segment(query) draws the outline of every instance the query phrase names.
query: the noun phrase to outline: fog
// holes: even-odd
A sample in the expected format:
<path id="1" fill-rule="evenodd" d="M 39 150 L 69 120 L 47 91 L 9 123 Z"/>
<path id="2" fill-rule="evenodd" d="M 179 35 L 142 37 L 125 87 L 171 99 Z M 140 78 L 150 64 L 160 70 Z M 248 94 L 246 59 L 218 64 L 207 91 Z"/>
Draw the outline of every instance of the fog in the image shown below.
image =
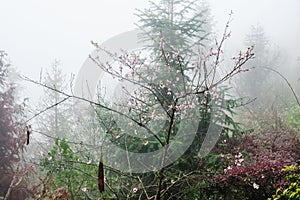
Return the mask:
<path id="1" fill-rule="evenodd" d="M 44 0 L 8 1 L 0 0 L 0 99 L 0 161 L 0 199 L 24 199 L 28 197 L 34 199 L 155 199 L 269 199 L 291 199 L 299 187 L 300 137 L 300 0 L 198 0 L 200 4 L 190 6 L 193 1 L 173 0 L 153 0 L 157 7 L 145 0 Z M 144 29 L 145 43 L 140 44 L 136 22 Z M 143 48 L 150 40 L 152 49 Z M 208 8 L 208 13 L 202 16 L 203 8 Z"/>
<path id="2" fill-rule="evenodd" d="M 77 74 L 88 55 L 95 49 L 90 43 L 91 40 L 101 43 L 115 35 L 134 29 L 137 18 L 134 14 L 136 8 L 144 8 L 148 6 L 147 0 L 136 0 L 118 1 L 120 0 L 102 1 L 91 0 L 83 1 L 60 1 L 56 0 L 48 1 L 29 0 L 25 1 L 15 1 L 17 0 L 6 1 L 2 0 L 0 16 L 1 20 L 0 43 L 1 50 L 5 50 L 8 54 L 13 66 L 22 74 L 34 79 L 38 79 L 41 68 L 45 69 L 51 65 L 55 59 L 59 60 L 62 64 L 63 71 L 67 74 Z M 221 34 L 229 14 L 233 10 L 233 20 L 230 25 L 230 29 L 232 32 L 232 38 L 225 43 L 225 48 L 232 52 L 242 49 L 245 39 L 245 35 L 249 33 L 251 25 L 261 24 L 264 27 L 266 34 L 269 38 L 271 43 L 277 45 L 287 56 L 290 64 L 294 66 L 300 54 L 300 43 L 299 39 L 300 31 L 300 1 L 296 0 L 291 0 L 287 1 L 281 0 L 212 0 L 208 2 L 211 8 L 214 24 L 214 31 Z M 37 91 L 31 89 L 25 92 L 30 96 L 35 96 Z"/>

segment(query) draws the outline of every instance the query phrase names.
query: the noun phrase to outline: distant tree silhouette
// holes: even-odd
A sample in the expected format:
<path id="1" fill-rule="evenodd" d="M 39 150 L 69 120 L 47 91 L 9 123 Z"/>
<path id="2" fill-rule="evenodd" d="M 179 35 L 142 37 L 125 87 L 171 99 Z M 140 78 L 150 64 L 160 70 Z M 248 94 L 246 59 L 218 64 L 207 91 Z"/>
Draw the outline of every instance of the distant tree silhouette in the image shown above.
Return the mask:
<path id="1" fill-rule="evenodd" d="M 71 121 L 72 115 L 71 113 L 72 105 L 70 101 L 65 101 L 63 95 L 51 90 L 44 88 L 44 94 L 41 100 L 40 107 L 39 109 L 44 109 L 55 105 L 37 118 L 39 132 L 40 131 L 51 136 L 60 138 L 67 137 L 71 132 Z M 68 88 L 68 83 L 66 79 L 66 75 L 61 71 L 61 65 L 59 61 L 55 60 L 51 65 L 49 72 L 47 69 L 44 79 L 44 83 L 49 86 L 53 87 L 58 90 L 65 92 Z M 62 101 L 64 103 L 58 103 Z"/>

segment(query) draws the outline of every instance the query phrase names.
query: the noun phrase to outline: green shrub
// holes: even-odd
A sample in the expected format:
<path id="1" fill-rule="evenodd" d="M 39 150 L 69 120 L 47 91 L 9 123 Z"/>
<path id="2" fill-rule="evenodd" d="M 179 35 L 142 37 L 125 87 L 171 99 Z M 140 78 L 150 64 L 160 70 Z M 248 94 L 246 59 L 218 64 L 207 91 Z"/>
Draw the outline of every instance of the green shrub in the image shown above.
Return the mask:
<path id="1" fill-rule="evenodd" d="M 298 132 L 300 132 L 300 107 L 298 106 L 296 107 L 295 107 L 289 110 L 286 116 L 286 120 L 289 126 L 290 127 L 294 130 Z"/>
<path id="2" fill-rule="evenodd" d="M 272 196 L 273 197 L 268 199 L 271 200 L 283 200 L 287 199 L 292 200 L 299 200 L 300 198 L 300 168 L 299 166 L 291 165 L 292 166 L 287 166 L 282 170 L 288 173 L 287 174 L 285 177 L 283 186 L 278 188 L 276 191 L 276 194 Z"/>

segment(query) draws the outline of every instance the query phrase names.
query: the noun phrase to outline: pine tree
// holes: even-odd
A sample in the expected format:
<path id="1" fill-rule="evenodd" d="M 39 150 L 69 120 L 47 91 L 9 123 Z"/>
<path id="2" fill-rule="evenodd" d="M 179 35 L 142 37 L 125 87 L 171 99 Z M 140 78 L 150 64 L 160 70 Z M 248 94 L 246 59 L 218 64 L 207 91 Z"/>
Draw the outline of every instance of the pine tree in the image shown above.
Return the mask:
<path id="1" fill-rule="evenodd" d="M 210 22 L 207 5 L 204 4 L 196 6 L 199 0 L 161 0 L 159 4 L 150 1 L 150 8 L 143 10 L 138 10 L 136 15 L 140 18 L 137 26 L 145 32 L 141 36 L 142 41 L 150 41 L 153 45 L 154 51 L 158 53 L 160 49 L 161 39 L 172 48 L 183 53 L 195 53 L 195 50 L 205 44 L 211 31 L 209 26 Z"/>
<path id="2" fill-rule="evenodd" d="M 143 41 L 150 41 L 153 45 L 151 46 L 156 58 L 162 58 L 158 62 L 166 68 L 161 70 L 157 77 L 157 83 L 161 80 L 168 80 L 171 75 L 170 74 L 166 66 L 166 59 L 161 55 L 163 50 L 165 55 L 169 55 L 175 63 L 167 63 L 176 71 L 181 70 L 183 81 L 188 82 L 185 84 L 190 85 L 188 73 L 193 68 L 189 63 L 198 58 L 198 52 L 208 47 L 210 43 L 209 37 L 212 31 L 211 17 L 209 11 L 209 7 L 204 1 L 194 0 L 162 0 L 157 4 L 150 1 L 150 8 L 143 11 L 138 10 L 137 16 L 140 18 L 138 27 L 145 32 L 142 37 Z M 190 168 L 196 165 L 195 161 L 208 128 L 210 119 L 209 112 L 208 112 L 210 100 L 207 96 L 206 103 L 200 110 L 201 119 L 199 119 L 199 125 L 194 142 L 183 157 L 184 164 L 179 168 Z M 172 95 L 166 95 L 166 92 L 160 89 L 159 85 L 157 85 L 156 90 L 160 97 L 159 101 L 168 103 L 163 107 L 170 107 L 174 100 Z M 173 91 L 180 90 L 184 90 L 184 84 L 177 84 L 175 88 L 164 88 Z M 177 58 L 175 53 L 177 52 L 186 58 L 181 57 Z M 165 42 L 165 46 L 161 44 Z"/>
<path id="3" fill-rule="evenodd" d="M 245 114 L 250 115 L 253 123 L 253 121 L 257 122 L 257 120 L 266 122 L 275 114 L 271 112 L 277 112 L 277 109 L 280 109 L 280 103 L 286 101 L 286 97 L 290 94 L 283 91 L 287 91 L 285 84 L 281 78 L 271 69 L 278 70 L 278 69 L 282 63 L 282 59 L 280 50 L 272 46 L 270 41 L 263 27 L 259 24 L 255 26 L 251 26 L 251 30 L 249 34 L 245 37 L 245 46 L 254 46 L 254 51 L 255 57 L 244 66 L 250 69 L 249 73 L 241 74 L 238 78 L 237 91 L 240 96 L 250 98 L 255 100 L 248 108 Z M 250 121 L 246 123 L 250 126 Z M 249 116 L 244 118 L 249 118 Z M 249 109 L 251 112 L 249 113 Z"/>
<path id="4" fill-rule="evenodd" d="M 72 115 L 72 102 L 68 100 L 64 101 L 66 97 L 57 91 L 67 92 L 68 86 L 66 80 L 66 75 L 63 74 L 60 68 L 60 64 L 57 60 L 52 64 L 50 72 L 48 70 L 44 79 L 44 84 L 58 91 L 49 90 L 48 88 L 44 88 L 44 95 L 40 106 L 40 110 L 47 109 L 45 108 L 52 107 L 37 118 L 38 123 L 40 131 L 49 135 L 60 138 L 68 136 L 72 131 L 71 125 Z"/>
<path id="5" fill-rule="evenodd" d="M 253 97 L 260 97 L 266 93 L 264 92 L 271 88 L 265 88 L 274 83 L 274 73 L 265 68 L 279 69 L 278 68 L 282 61 L 281 52 L 277 49 L 272 46 L 263 28 L 260 24 L 255 26 L 251 26 L 251 31 L 246 37 L 245 42 L 245 46 L 253 46 L 254 50 L 255 58 L 245 65 L 253 69 L 248 73 L 240 77 L 242 80 L 239 85 L 239 86 L 243 91 L 245 95 Z"/>

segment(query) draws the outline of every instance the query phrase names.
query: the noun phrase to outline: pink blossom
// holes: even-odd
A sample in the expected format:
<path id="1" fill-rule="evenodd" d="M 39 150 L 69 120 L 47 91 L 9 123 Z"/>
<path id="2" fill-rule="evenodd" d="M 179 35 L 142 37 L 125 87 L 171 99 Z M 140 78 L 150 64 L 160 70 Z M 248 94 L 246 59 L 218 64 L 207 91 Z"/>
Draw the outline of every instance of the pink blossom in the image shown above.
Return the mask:
<path id="1" fill-rule="evenodd" d="M 40 156 L 43 156 L 41 157 L 45 156 L 44 152 L 40 151 Z"/>
<path id="2" fill-rule="evenodd" d="M 224 172 L 226 172 L 232 169 L 229 165 L 225 170 L 224 168 Z"/>
<path id="3" fill-rule="evenodd" d="M 133 188 L 132 191 L 134 193 L 136 193 L 138 190 L 138 188 Z"/>
<path id="4" fill-rule="evenodd" d="M 238 152 L 240 153 L 237 155 L 235 155 L 235 158 L 241 158 L 242 157 L 242 153 Z"/>
<path id="5" fill-rule="evenodd" d="M 81 189 L 83 192 L 88 192 L 88 189 L 85 187 Z"/>
<path id="6" fill-rule="evenodd" d="M 121 137 L 120 136 L 118 133 L 113 133 L 112 136 L 117 139 Z"/>
<path id="7" fill-rule="evenodd" d="M 148 141 L 143 141 L 142 144 L 146 146 L 148 143 Z"/>
<path id="8" fill-rule="evenodd" d="M 195 108 L 195 106 L 194 102 L 189 102 L 187 103 L 188 105 L 187 104 L 188 108 Z"/>
<path id="9" fill-rule="evenodd" d="M 157 116 L 155 112 L 155 110 L 153 110 L 153 112 L 151 114 L 151 119 L 154 120 L 158 117 Z"/>
<path id="10" fill-rule="evenodd" d="M 85 164 L 89 164 L 88 165 L 92 163 L 92 161 L 90 160 Z"/>
<path id="11" fill-rule="evenodd" d="M 253 188 L 255 189 L 259 189 L 259 185 L 255 183 L 253 183 Z"/>
<path id="12" fill-rule="evenodd" d="M 164 45 L 164 38 L 162 38 L 164 37 L 160 38 L 160 45 L 159 43 L 161 49 Z"/>

